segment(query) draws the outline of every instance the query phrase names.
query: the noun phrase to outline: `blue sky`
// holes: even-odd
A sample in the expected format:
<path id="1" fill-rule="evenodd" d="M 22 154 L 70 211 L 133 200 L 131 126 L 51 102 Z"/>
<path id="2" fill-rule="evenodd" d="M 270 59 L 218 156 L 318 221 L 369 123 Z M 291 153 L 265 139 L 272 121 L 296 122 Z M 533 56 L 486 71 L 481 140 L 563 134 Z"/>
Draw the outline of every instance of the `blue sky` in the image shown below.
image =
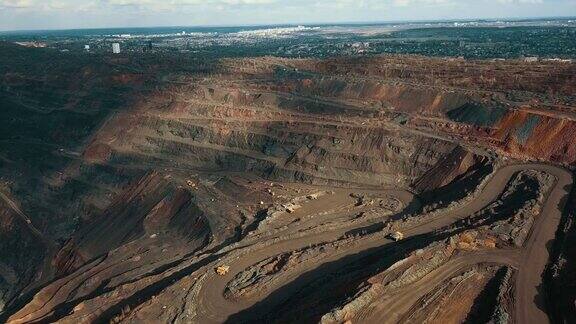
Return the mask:
<path id="1" fill-rule="evenodd" d="M 0 0 L 0 30 L 93 28 L 102 27 L 171 26 L 220 25 L 272 24 L 301 23 L 424 20 L 482 18 L 563 16 L 576 16 L 576 0 Z"/>

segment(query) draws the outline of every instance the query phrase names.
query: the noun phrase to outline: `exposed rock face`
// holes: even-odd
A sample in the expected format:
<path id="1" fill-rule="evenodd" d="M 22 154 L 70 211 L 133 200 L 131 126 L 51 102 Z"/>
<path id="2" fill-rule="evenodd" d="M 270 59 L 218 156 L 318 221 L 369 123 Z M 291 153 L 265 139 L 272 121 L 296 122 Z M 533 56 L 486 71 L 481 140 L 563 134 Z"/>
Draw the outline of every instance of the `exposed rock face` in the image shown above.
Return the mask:
<path id="1" fill-rule="evenodd" d="M 43 236 L 32 226 L 28 223 L 25 215 L 20 214 L 17 206 L 11 205 L 12 201 L 1 193 L 0 200 L 0 306 L 0 310 L 4 308 L 6 304 L 12 301 L 16 297 L 18 292 L 24 289 L 28 284 L 39 276 L 36 272 L 36 268 L 47 255 L 49 246 L 47 246 Z"/>
<path id="2" fill-rule="evenodd" d="M 485 157 L 475 155 L 470 152 L 465 150 L 461 147 L 456 147 L 453 151 L 446 155 L 429 170 L 415 181 L 414 186 L 418 191 L 425 192 L 432 191 L 446 186 L 459 178 L 463 178 L 469 176 L 483 166 L 489 163 Z"/>
<path id="3" fill-rule="evenodd" d="M 550 310 L 549 312 L 551 320 L 561 322 L 569 322 L 576 311 L 576 305 L 574 302 L 576 299 L 576 261 L 572 256 L 576 254 L 576 187 L 573 187 L 570 195 L 568 198 L 568 205 L 572 207 L 566 209 L 560 226 L 558 229 L 557 239 L 552 247 L 553 251 L 552 259 L 545 275 L 549 280 L 549 285 L 545 287 L 548 299 L 547 306 Z"/>
<path id="4" fill-rule="evenodd" d="M 199 247 L 206 245 L 210 239 L 210 227 L 203 212 L 194 201 L 193 197 L 188 191 L 181 188 L 175 188 L 159 174 L 152 173 L 145 176 L 129 187 L 100 215 L 96 216 L 88 222 L 82 226 L 56 257 L 55 262 L 60 274 L 66 274 L 76 269 L 90 260 L 139 239 L 151 237 L 157 237 L 161 233 Z"/>
<path id="5" fill-rule="evenodd" d="M 508 112 L 505 117 L 500 120 L 492 134 L 493 138 L 501 143 L 500 145 L 507 151 L 516 155 L 520 155 L 524 154 L 544 160 L 572 164 L 576 163 L 576 148 L 573 140 L 576 136 L 576 121 L 573 120 L 519 111 Z"/>

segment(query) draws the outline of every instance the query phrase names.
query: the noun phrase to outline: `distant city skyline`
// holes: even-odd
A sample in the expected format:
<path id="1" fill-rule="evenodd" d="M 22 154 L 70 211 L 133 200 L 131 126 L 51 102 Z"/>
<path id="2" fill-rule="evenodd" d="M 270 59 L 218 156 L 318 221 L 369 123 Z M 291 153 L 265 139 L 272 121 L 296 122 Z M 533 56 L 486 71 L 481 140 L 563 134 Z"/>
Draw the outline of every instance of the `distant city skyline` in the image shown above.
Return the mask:
<path id="1" fill-rule="evenodd" d="M 0 0 L 0 31 L 17 30 L 66 29 L 132 27 L 183 26 L 222 26 L 288 24 L 337 23 L 439 20 L 562 17 L 576 16 L 576 0 L 163 0 Z"/>

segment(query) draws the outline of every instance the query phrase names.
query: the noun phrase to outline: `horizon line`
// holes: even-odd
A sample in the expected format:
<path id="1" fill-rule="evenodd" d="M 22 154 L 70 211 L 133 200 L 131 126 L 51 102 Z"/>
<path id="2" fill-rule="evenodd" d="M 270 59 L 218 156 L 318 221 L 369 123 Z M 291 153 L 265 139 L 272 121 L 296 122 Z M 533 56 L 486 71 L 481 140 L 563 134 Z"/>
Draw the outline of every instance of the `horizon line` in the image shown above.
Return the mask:
<path id="1" fill-rule="evenodd" d="M 42 32 L 72 31 L 91 30 L 120 29 L 142 29 L 165 28 L 226 28 L 249 27 L 284 26 L 296 26 L 305 25 L 318 26 L 341 25 L 367 25 L 390 24 L 429 23 L 468 21 L 474 21 L 478 20 L 489 21 L 496 21 L 500 20 L 507 21 L 512 21 L 558 19 L 576 19 L 576 16 L 573 15 L 569 16 L 543 16 L 521 17 L 464 18 L 446 19 L 399 20 L 377 21 L 351 21 L 327 22 L 276 23 L 246 24 L 227 25 L 225 24 L 203 25 L 168 25 L 146 26 L 126 26 L 104 27 L 68 28 L 25 29 L 3 30 L 0 29 L 0 34 L 10 34 L 21 33 Z"/>

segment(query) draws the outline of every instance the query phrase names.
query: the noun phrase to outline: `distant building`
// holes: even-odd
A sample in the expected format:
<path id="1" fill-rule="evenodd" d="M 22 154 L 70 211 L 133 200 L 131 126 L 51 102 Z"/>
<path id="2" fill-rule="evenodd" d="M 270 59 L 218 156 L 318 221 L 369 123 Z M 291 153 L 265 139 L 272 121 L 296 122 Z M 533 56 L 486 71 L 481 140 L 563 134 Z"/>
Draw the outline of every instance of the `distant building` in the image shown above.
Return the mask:
<path id="1" fill-rule="evenodd" d="M 567 63 L 571 63 L 574 61 L 571 59 L 567 59 L 553 58 L 549 58 L 547 59 L 543 59 L 543 61 L 548 62 L 554 62 Z"/>
<path id="2" fill-rule="evenodd" d="M 112 50 L 114 54 L 119 54 L 121 52 L 120 48 L 120 44 L 118 43 L 113 43 L 112 46 Z"/>
<path id="3" fill-rule="evenodd" d="M 33 41 L 31 42 L 14 42 L 14 44 L 16 44 L 20 46 L 35 48 L 43 48 L 47 46 L 47 44 L 45 43 Z"/>
<path id="4" fill-rule="evenodd" d="M 90 45 L 85 45 L 84 47 L 85 51 L 89 52 L 90 50 Z"/>
<path id="5" fill-rule="evenodd" d="M 530 62 L 530 63 L 534 62 L 538 62 L 539 58 L 538 60 L 538 57 L 525 57 L 524 60 L 526 62 Z"/>

